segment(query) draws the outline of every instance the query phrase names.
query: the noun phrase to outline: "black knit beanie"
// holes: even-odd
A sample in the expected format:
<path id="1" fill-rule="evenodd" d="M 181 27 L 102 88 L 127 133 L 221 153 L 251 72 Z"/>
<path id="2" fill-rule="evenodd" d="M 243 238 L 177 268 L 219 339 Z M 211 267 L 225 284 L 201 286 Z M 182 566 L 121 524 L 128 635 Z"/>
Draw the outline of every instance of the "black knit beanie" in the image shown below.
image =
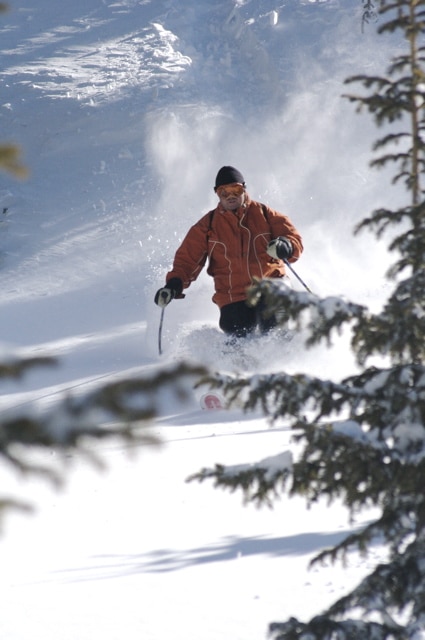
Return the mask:
<path id="1" fill-rule="evenodd" d="M 243 175 L 235 168 L 231 166 L 223 166 L 218 172 L 216 177 L 214 190 L 220 186 L 233 183 L 240 183 L 245 185 L 245 181 Z"/>

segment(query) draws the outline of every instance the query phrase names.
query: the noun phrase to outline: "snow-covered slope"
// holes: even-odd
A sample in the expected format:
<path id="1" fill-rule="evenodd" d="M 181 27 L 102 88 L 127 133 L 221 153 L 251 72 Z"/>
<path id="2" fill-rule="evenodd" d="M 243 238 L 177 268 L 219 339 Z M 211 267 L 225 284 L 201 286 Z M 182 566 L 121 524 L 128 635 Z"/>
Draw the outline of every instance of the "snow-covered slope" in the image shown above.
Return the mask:
<path id="1" fill-rule="evenodd" d="M 376 36 L 372 25 L 362 33 L 360 0 L 287 1 L 261 0 L 200 2 L 193 0 L 16 0 L 0 21 L 0 139 L 19 142 L 32 175 L 22 184 L 0 175 L 0 340 L 27 352 L 59 355 L 60 369 L 34 373 L 18 384 L 4 385 L 0 406 L 22 405 L 35 398 L 51 402 L 61 389 L 75 390 L 120 372 L 148 370 L 185 355 L 216 366 L 228 365 L 211 347 L 218 314 L 211 301 L 212 285 L 205 274 L 192 286 L 184 302 L 174 302 L 165 313 L 163 359 L 156 354 L 159 313 L 152 300 L 188 227 L 214 204 L 213 182 L 220 165 L 233 163 L 244 173 L 251 195 L 290 215 L 303 234 L 306 250 L 296 269 L 319 295 L 342 294 L 374 306 L 385 297 L 386 250 L 371 237 L 352 238 L 353 225 L 387 198 L 400 198 L 399 191 L 389 192 L 385 176 L 370 172 L 368 165 L 374 130 L 368 118 L 356 114 L 342 95 L 347 75 L 383 70 L 394 44 Z M 244 462 L 275 453 L 289 444 L 284 425 L 272 432 L 262 418 L 233 413 L 204 415 L 194 397 L 186 408 L 168 405 L 154 429 L 167 443 L 164 452 L 144 452 L 131 464 L 120 450 L 104 450 L 114 472 L 103 478 L 79 467 L 65 496 L 55 496 L 37 486 L 17 485 L 40 503 L 37 519 L 10 522 L 0 548 L 2 589 L 8 604 L 0 615 L 1 640 L 49 639 L 202 639 L 263 637 L 270 620 L 314 613 L 366 569 L 356 558 L 351 571 L 306 573 L 307 557 L 345 532 L 347 514 L 321 506 L 306 515 L 302 503 L 285 503 L 266 515 L 241 507 L 237 497 L 218 494 L 209 487 L 186 485 L 183 479 L 205 464 Z M 338 375 L 353 367 L 344 341 L 331 353 L 319 349 L 306 353 L 298 337 L 292 343 L 255 345 L 256 368 L 318 371 L 323 375 Z M 5 485 L 13 488 L 12 480 L 1 470 Z"/>

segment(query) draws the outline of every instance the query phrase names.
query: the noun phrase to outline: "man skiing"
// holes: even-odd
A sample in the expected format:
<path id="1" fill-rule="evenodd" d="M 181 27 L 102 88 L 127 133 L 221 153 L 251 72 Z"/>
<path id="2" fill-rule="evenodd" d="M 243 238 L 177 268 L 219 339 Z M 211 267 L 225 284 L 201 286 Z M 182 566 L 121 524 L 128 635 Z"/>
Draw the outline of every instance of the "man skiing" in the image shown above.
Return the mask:
<path id="1" fill-rule="evenodd" d="M 171 271 L 167 274 L 165 286 L 158 290 L 155 296 L 155 303 L 164 308 L 173 298 L 185 298 L 183 291 L 197 278 L 208 259 L 207 273 L 213 277 L 215 289 L 213 300 L 220 309 L 219 326 L 226 334 L 237 337 L 245 337 L 257 328 L 264 334 L 276 325 L 276 318 L 267 314 L 261 303 L 255 307 L 247 305 L 247 289 L 256 279 L 271 278 L 282 278 L 286 275 L 284 261 L 295 262 L 301 254 L 303 249 L 301 236 L 288 217 L 258 202 L 252 200 L 247 192 L 244 177 L 237 169 L 231 166 L 223 166 L 217 173 L 214 189 L 219 199 L 217 207 L 206 214 L 191 227 L 175 255 Z"/>

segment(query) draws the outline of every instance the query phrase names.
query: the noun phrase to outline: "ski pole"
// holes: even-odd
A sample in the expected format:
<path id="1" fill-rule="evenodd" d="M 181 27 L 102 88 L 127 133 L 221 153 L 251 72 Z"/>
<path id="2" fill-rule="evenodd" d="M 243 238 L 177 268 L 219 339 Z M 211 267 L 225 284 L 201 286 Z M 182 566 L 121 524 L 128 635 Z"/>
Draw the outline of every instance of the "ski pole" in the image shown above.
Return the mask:
<path id="1" fill-rule="evenodd" d="M 162 355 L 162 334 L 163 322 L 164 318 L 165 306 L 162 306 L 160 319 L 158 337 L 158 345 L 159 355 Z M 167 293 L 163 291 L 160 296 L 164 299 L 164 302 L 167 297 Z"/>
<path id="2" fill-rule="evenodd" d="M 161 311 L 158 336 L 158 343 L 159 355 L 162 355 L 162 331 L 164 315 L 165 307 L 163 307 Z"/>
<path id="3" fill-rule="evenodd" d="M 308 292 L 314 295 L 312 291 L 311 290 L 296 272 L 287 259 L 283 259 L 284 262 L 289 268 L 295 276 Z"/>

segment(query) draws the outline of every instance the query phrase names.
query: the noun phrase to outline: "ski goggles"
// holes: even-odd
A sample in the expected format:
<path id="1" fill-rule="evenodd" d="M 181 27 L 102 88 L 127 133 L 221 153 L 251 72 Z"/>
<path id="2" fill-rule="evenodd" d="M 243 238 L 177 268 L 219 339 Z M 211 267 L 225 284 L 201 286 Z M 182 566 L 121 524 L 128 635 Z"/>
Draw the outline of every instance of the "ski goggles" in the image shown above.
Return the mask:
<path id="1" fill-rule="evenodd" d="M 217 187 L 216 192 L 220 198 L 226 198 L 231 196 L 235 196 L 237 197 L 241 196 L 244 191 L 244 186 L 239 183 L 233 183 L 231 184 L 224 185 Z"/>

